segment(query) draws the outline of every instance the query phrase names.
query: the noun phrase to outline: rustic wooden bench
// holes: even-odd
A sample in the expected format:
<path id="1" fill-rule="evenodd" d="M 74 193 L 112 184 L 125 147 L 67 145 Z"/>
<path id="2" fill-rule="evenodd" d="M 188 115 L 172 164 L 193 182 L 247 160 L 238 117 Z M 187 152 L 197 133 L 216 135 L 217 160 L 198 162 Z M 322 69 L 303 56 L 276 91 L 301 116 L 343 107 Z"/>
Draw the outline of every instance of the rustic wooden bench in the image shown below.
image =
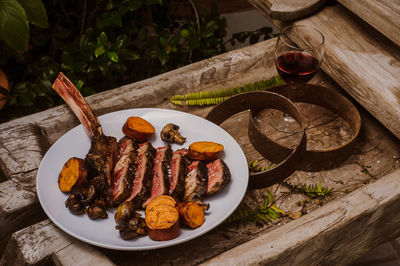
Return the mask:
<path id="1" fill-rule="evenodd" d="M 394 96 L 387 93 L 387 87 L 394 95 L 399 88 L 395 78 L 399 70 L 397 58 L 400 50 L 378 35 L 340 6 L 324 8 L 320 13 L 303 21 L 321 25 L 323 21 L 329 22 L 333 20 L 339 28 L 331 34 L 324 32 L 327 37 L 327 54 L 323 69 L 334 81 L 321 71 L 311 82 L 332 88 L 361 103 L 358 107 L 362 115 L 363 125 L 358 144 L 352 156 L 335 169 L 318 172 L 297 172 L 287 179 L 296 184 L 320 184 L 334 189 L 334 193 L 326 199 L 308 203 L 306 213 L 295 220 L 287 216 L 261 226 L 249 221 L 234 223 L 225 223 L 201 237 L 179 245 L 157 250 L 137 252 L 126 252 L 102 249 L 84 243 L 66 234 L 47 219 L 38 202 L 35 189 L 36 172 L 43 156 L 50 146 L 61 136 L 79 123 L 71 111 L 65 105 L 5 123 L 0 125 L 0 265 L 24 265 L 52 263 L 58 265 L 120 265 L 209 264 L 216 265 L 280 263 L 286 264 L 346 264 L 356 259 L 378 244 L 400 235 L 400 217 L 397 213 L 400 207 L 399 141 L 400 131 L 398 106 L 390 102 L 379 102 Z M 266 41 L 221 55 L 145 80 L 92 96 L 87 99 L 97 115 L 130 108 L 147 107 L 156 107 L 180 110 L 205 117 L 212 107 L 179 107 L 168 102 L 170 96 L 196 91 L 204 91 L 237 86 L 276 76 L 273 53 L 276 39 Z M 248 142 L 246 117 L 244 113 L 231 118 L 222 125 L 241 145 L 249 162 L 261 157 Z M 287 213 L 297 213 L 304 208 L 296 203 L 307 200 L 306 196 L 292 192 L 278 183 L 269 189 L 277 200 L 276 204 Z M 337 36 L 343 32 L 357 39 L 361 45 L 369 45 L 362 55 L 364 62 L 357 61 L 360 55 L 343 47 L 354 47 Z M 267 195 L 267 188 L 248 192 L 243 200 L 250 204 L 258 204 Z M 371 60 L 383 66 L 374 76 L 370 71 L 366 62 Z M 382 124 L 373 117 L 367 111 L 379 119 Z M 343 63 L 355 65 L 350 67 Z"/>

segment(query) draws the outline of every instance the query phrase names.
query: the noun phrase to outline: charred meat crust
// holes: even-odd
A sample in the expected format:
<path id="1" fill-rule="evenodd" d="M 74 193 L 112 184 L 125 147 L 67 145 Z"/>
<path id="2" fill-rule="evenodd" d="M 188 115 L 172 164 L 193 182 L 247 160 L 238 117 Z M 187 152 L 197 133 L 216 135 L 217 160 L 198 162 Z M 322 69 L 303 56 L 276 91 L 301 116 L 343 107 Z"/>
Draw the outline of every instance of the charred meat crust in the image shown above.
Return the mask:
<path id="1" fill-rule="evenodd" d="M 208 196 L 216 193 L 220 191 L 226 187 L 229 182 L 231 178 L 230 170 L 229 169 L 225 162 L 221 159 L 217 159 L 217 160 L 210 162 L 206 165 L 208 172 L 208 182 L 206 195 Z"/>
<path id="2" fill-rule="evenodd" d="M 173 197 L 177 199 L 182 200 L 183 196 L 184 196 L 185 186 L 186 169 L 188 162 L 186 158 L 187 153 L 187 149 L 181 149 L 174 152 L 173 153 L 170 166 L 170 181 L 169 194 Z"/>
<path id="3" fill-rule="evenodd" d="M 146 142 L 139 145 L 138 153 L 137 166 L 132 186 L 131 195 L 125 200 L 130 201 L 134 204 L 135 208 L 141 207 L 144 202 L 149 198 L 152 184 L 153 170 L 153 164 L 154 158 L 156 151 L 154 147 L 150 143 Z"/>
<path id="4" fill-rule="evenodd" d="M 206 194 L 207 190 L 207 169 L 205 163 L 202 161 L 194 161 L 188 165 L 187 169 L 187 173 L 185 181 L 185 190 L 183 200 L 186 201 L 192 201 L 198 203 L 203 204 L 203 199 Z"/>
<path id="5" fill-rule="evenodd" d="M 125 199 L 129 197 L 130 193 L 132 190 L 132 185 L 137 165 L 137 146 L 134 141 L 124 136 L 118 143 L 118 153 L 113 172 L 112 191 L 113 201 L 113 205 L 116 206 L 120 205 Z"/>
<path id="6" fill-rule="evenodd" d="M 145 208 L 150 200 L 155 197 L 161 195 L 168 194 L 169 189 L 170 177 L 170 163 L 172 155 L 172 150 L 169 144 L 165 146 L 159 147 L 156 149 L 156 153 L 154 161 L 153 170 L 152 185 L 151 190 L 151 194 L 150 198 L 146 200 L 142 207 Z"/>
<path id="7" fill-rule="evenodd" d="M 102 135 L 93 136 L 91 140 L 91 146 L 88 154 L 86 155 L 85 162 L 88 169 L 88 175 L 89 183 L 94 185 L 96 189 L 99 193 L 101 198 L 105 201 L 107 206 L 112 207 L 111 185 L 111 179 L 114 163 L 115 158 L 117 153 L 117 143 L 116 138 Z"/>

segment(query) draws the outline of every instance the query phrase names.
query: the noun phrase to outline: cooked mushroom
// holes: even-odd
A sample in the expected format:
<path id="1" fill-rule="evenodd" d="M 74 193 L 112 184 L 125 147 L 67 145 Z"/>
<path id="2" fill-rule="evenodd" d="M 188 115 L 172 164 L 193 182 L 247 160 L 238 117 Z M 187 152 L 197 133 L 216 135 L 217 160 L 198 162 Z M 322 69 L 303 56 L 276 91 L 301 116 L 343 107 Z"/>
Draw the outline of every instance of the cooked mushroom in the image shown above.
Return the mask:
<path id="1" fill-rule="evenodd" d="M 86 206 L 90 204 L 94 201 L 96 194 L 96 190 L 93 184 L 88 187 L 82 188 L 80 191 L 82 198 L 81 203 L 85 206 Z"/>
<path id="2" fill-rule="evenodd" d="M 185 142 L 186 138 L 181 135 L 178 131 L 180 127 L 172 123 L 168 123 L 162 130 L 160 134 L 162 140 L 169 143 L 173 143 L 175 142 L 179 144 L 183 144 Z"/>
<path id="3" fill-rule="evenodd" d="M 97 201 L 93 202 L 87 210 L 87 213 L 90 219 L 96 219 L 100 218 L 104 219 L 108 217 L 106 210 L 106 203 L 102 200 L 95 200 Z"/>
<path id="4" fill-rule="evenodd" d="M 83 214 L 85 212 L 85 208 L 84 207 L 81 203 L 81 196 L 78 194 L 70 194 L 68 198 L 65 203 L 66 207 L 74 214 L 79 215 Z"/>
<path id="5" fill-rule="evenodd" d="M 117 209 L 115 213 L 114 218 L 117 224 L 118 225 L 122 226 L 127 225 L 127 224 L 129 220 L 132 216 L 135 210 L 134 205 L 131 201 L 127 201 L 123 203 L 117 208 Z"/>

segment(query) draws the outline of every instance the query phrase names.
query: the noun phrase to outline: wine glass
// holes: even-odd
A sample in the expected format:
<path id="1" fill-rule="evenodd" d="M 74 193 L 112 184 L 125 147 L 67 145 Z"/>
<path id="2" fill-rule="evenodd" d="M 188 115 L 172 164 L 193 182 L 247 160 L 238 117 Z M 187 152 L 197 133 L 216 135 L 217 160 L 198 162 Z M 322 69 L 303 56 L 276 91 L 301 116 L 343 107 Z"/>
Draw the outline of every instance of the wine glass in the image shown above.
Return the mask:
<path id="1" fill-rule="evenodd" d="M 304 85 L 313 77 L 320 67 L 324 53 L 324 37 L 322 33 L 313 27 L 302 25 L 293 25 L 285 28 L 280 32 L 275 49 L 275 63 L 278 73 L 287 84 L 289 88 L 288 93 L 288 98 L 293 101 L 293 94 L 296 88 Z M 282 132 L 291 133 L 298 131 L 301 126 L 291 117 L 284 113 L 275 111 L 269 117 L 270 123 L 275 129 Z M 299 110 L 303 112 L 304 110 Z"/>

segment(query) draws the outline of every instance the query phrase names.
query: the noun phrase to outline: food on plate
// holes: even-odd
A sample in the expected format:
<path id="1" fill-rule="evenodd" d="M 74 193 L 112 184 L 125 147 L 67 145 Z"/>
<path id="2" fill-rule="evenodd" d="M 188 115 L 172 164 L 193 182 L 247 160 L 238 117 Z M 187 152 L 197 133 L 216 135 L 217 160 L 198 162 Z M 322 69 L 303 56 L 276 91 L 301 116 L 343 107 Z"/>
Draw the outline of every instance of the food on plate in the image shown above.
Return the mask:
<path id="1" fill-rule="evenodd" d="M 162 195 L 152 198 L 146 208 L 146 212 L 147 212 L 154 207 L 158 205 L 169 205 L 173 207 L 177 206 L 176 205 L 176 201 L 173 197 L 166 195 Z"/>
<path id="2" fill-rule="evenodd" d="M 135 144 L 133 140 L 127 137 L 123 137 L 118 143 L 118 150 L 112 175 L 112 188 L 111 186 L 113 206 L 119 206 L 123 201 L 131 195 L 132 187 L 132 182 L 136 171 L 137 161 L 137 149 Z"/>
<path id="3" fill-rule="evenodd" d="M 151 123 L 144 119 L 139 117 L 129 117 L 123 126 L 122 130 L 125 135 L 130 138 L 139 142 L 144 142 L 150 139 L 151 136 L 155 133 L 155 129 L 153 125 Z"/>
<path id="4" fill-rule="evenodd" d="M 96 193 L 95 187 L 92 185 L 88 186 L 84 186 L 77 188 L 74 189 L 71 193 L 67 199 L 65 203 L 67 208 L 73 213 L 78 215 L 86 212 L 86 206 L 87 206 L 92 203 L 95 199 Z"/>
<path id="5" fill-rule="evenodd" d="M 214 160 L 221 157 L 222 153 L 224 149 L 224 146 L 218 143 L 213 142 L 209 141 L 198 141 L 200 142 L 195 142 L 190 145 L 189 148 L 188 155 L 190 159 L 195 160 Z"/>
<path id="6" fill-rule="evenodd" d="M 86 182 L 87 176 L 87 171 L 85 163 L 83 159 L 72 157 L 65 163 L 59 175 L 58 179 L 58 183 L 59 189 L 63 192 L 70 192 L 73 187 L 78 187 L 82 185 Z"/>
<path id="7" fill-rule="evenodd" d="M 172 123 L 167 123 L 169 124 L 165 125 L 160 134 L 162 140 L 168 143 L 174 143 L 183 144 L 186 140 L 186 138 L 181 135 L 178 131 L 179 130 L 179 126 Z"/>
<path id="8" fill-rule="evenodd" d="M 178 150 L 173 152 L 170 165 L 170 183 L 169 181 L 170 186 L 169 189 L 168 194 L 176 198 L 181 199 L 183 196 L 185 188 L 184 186 L 186 174 L 186 170 L 187 160 L 186 158 L 187 154 L 187 149 L 180 149 Z"/>
<path id="9" fill-rule="evenodd" d="M 87 210 L 88 217 L 94 220 L 97 219 L 104 219 L 108 217 L 108 215 L 106 211 L 107 209 L 107 205 L 105 201 L 103 200 L 95 200 L 94 202 L 90 204 L 89 208 Z"/>
<path id="10" fill-rule="evenodd" d="M 205 221 L 204 210 L 201 206 L 194 202 L 178 202 L 176 206 L 179 214 L 180 220 L 183 224 L 188 226 L 193 229 L 200 227 Z"/>
<path id="11" fill-rule="evenodd" d="M 185 189 L 183 199 L 183 201 L 187 202 L 191 201 L 195 202 L 200 205 L 207 210 L 210 206 L 208 204 L 203 202 L 204 197 L 207 191 L 207 169 L 204 162 L 200 161 L 194 161 L 188 165 L 187 170 L 187 175 L 185 181 Z"/>
<path id="12" fill-rule="evenodd" d="M 172 150 L 170 146 L 166 145 L 167 146 L 158 147 L 156 150 L 156 154 L 154 160 L 153 175 L 152 179 L 151 194 L 148 200 L 143 204 L 143 208 L 145 208 L 151 199 L 155 197 L 160 195 L 167 194 L 169 190 L 169 170 L 170 162 L 172 155 Z"/>
<path id="13" fill-rule="evenodd" d="M 85 161 L 88 172 L 88 182 L 96 187 L 96 196 L 104 200 L 107 206 L 111 206 L 112 202 L 110 184 L 111 186 L 111 176 L 115 155 L 117 151 L 117 145 L 116 138 L 104 135 L 100 124 L 97 118 L 88 104 L 74 85 L 63 73 L 60 73 L 53 84 L 53 89 L 61 96 L 78 118 L 83 126 L 87 134 L 91 139 L 91 146 L 89 152 L 86 156 Z"/>
<path id="14" fill-rule="evenodd" d="M 177 209 L 175 207 L 165 204 L 160 204 L 154 206 L 148 210 L 146 210 L 145 221 L 147 229 L 148 234 L 151 239 L 157 241 L 162 241 L 171 240 L 175 238 L 179 235 L 180 231 L 179 216 Z"/>
<path id="15" fill-rule="evenodd" d="M 208 196 L 216 193 L 225 188 L 229 182 L 231 177 L 230 171 L 228 167 L 222 159 L 217 159 L 207 164 L 206 166 L 208 170 L 208 179 L 207 190 L 206 195 Z"/>
<path id="16" fill-rule="evenodd" d="M 221 158 L 224 146 L 215 142 L 205 141 L 192 143 L 189 148 L 173 151 L 169 145 L 155 148 L 148 141 L 155 131 L 154 127 L 147 121 L 139 117 L 129 117 L 122 128 L 125 135 L 118 143 L 115 137 L 104 135 L 100 124 L 90 107 L 76 88 L 61 72 L 52 86 L 56 92 L 62 97 L 79 119 L 91 141 L 91 146 L 84 160 L 74 157 L 69 159 L 65 164 L 59 175 L 58 183 L 61 191 L 70 193 L 65 203 L 66 207 L 74 214 L 80 215 L 86 213 L 90 219 L 102 219 L 107 218 L 107 210 L 112 207 L 117 207 L 115 215 L 116 227 L 122 239 L 129 239 L 148 233 L 151 239 L 158 241 L 169 240 L 179 236 L 180 222 L 194 229 L 199 227 L 205 222 L 204 211 L 210 207 L 204 200 L 206 196 L 211 195 L 225 188 L 230 179 L 230 173 L 228 168 Z M 165 128 L 175 131 L 174 141 L 183 143 L 185 139 L 177 133 L 179 127 L 173 124 L 168 124 Z M 146 207 L 144 219 L 135 209 Z M 173 135 L 165 135 L 164 138 L 170 137 Z"/>
<path id="17" fill-rule="evenodd" d="M 119 230 L 120 235 L 122 239 L 128 240 L 132 239 L 138 236 L 147 234 L 145 220 L 141 216 L 141 214 L 135 211 L 135 208 L 133 203 L 129 201 L 126 201 L 119 206 L 116 211 L 114 217 L 116 224 L 116 229 Z"/>
<path id="18" fill-rule="evenodd" d="M 136 171 L 134 175 L 134 179 L 131 187 L 131 191 L 130 196 L 125 201 L 131 201 L 135 203 L 135 207 L 141 207 L 143 203 L 147 200 L 150 195 L 151 185 L 152 185 L 153 167 L 154 159 L 156 151 L 150 142 L 146 142 L 139 145 L 137 158 L 137 164 Z"/>

